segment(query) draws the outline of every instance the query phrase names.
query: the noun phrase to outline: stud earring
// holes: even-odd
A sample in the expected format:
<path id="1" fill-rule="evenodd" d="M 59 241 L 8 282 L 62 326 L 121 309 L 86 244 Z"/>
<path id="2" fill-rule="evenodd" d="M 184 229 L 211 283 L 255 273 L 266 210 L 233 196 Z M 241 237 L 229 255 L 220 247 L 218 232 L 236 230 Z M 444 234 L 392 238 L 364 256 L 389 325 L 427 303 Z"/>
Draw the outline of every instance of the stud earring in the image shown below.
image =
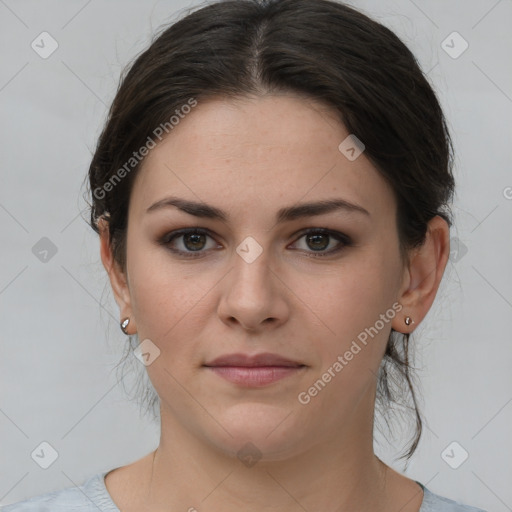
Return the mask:
<path id="1" fill-rule="evenodd" d="M 410 316 L 406 316 L 404 320 L 405 324 L 409 326 L 412 323 L 414 323 Z"/>
<path id="2" fill-rule="evenodd" d="M 120 327 L 124 334 L 128 335 L 128 333 L 126 329 L 130 321 L 130 319 L 129 318 L 124 318 L 120 324 Z"/>

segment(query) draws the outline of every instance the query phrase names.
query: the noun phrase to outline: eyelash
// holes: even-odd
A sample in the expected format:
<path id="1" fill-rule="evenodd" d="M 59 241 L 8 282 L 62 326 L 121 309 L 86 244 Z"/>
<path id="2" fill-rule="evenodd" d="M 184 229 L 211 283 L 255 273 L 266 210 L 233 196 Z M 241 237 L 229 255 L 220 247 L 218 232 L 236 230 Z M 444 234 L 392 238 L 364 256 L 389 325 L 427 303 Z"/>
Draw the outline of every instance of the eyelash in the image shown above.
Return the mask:
<path id="1" fill-rule="evenodd" d="M 161 238 L 158 242 L 173 253 L 180 255 L 186 258 L 195 258 L 202 257 L 206 251 L 202 250 L 194 251 L 185 251 L 174 249 L 170 247 L 171 242 L 180 237 L 190 234 L 200 234 L 214 238 L 208 230 L 201 228 L 187 228 L 168 233 Z M 340 252 L 343 248 L 352 246 L 353 244 L 352 240 L 346 235 L 342 233 L 324 228 L 311 228 L 301 233 L 297 241 L 307 235 L 314 234 L 328 235 L 342 243 L 342 246 L 325 252 L 305 251 L 311 254 L 307 257 L 320 258 Z"/>

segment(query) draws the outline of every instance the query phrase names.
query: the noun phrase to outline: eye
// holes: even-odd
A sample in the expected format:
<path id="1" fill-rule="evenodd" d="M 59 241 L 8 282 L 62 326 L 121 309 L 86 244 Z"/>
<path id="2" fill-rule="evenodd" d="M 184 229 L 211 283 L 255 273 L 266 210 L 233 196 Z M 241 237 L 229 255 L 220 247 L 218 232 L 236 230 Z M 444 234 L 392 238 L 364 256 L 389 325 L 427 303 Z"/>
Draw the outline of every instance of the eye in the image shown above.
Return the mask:
<path id="1" fill-rule="evenodd" d="M 194 228 L 192 229 L 183 229 L 166 234 L 159 242 L 167 247 L 172 252 L 177 253 L 186 257 L 197 257 L 206 251 L 203 249 L 211 249 L 212 247 L 208 248 L 206 242 L 208 238 L 212 238 L 207 230 L 200 228 Z M 182 240 L 178 243 L 176 242 L 180 239 Z M 178 244 L 178 248 L 174 247 Z"/>
<path id="2" fill-rule="evenodd" d="M 298 240 L 304 239 L 306 246 L 306 251 L 309 252 L 318 253 L 312 255 L 315 257 L 321 257 L 339 252 L 345 247 L 352 245 L 352 242 L 350 238 L 342 233 L 322 228 L 314 228 L 306 231 Z M 335 243 L 333 248 L 326 251 L 328 247 L 333 245 L 332 243 L 333 239 L 337 241 L 337 246 Z M 307 251 L 308 247 L 313 251 Z"/>

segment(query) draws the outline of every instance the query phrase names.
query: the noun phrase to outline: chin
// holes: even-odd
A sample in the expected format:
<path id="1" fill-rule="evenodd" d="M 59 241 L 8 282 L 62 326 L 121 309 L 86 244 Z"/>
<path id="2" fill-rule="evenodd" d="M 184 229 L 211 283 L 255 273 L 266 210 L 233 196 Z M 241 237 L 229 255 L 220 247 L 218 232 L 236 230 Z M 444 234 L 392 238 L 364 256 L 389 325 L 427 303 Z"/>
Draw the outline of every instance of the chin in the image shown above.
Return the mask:
<path id="1" fill-rule="evenodd" d="M 244 403 L 229 408 L 216 418 L 229 434 L 225 433 L 222 438 L 214 442 L 218 448 L 232 456 L 237 457 L 244 463 L 244 456 L 250 460 L 273 461 L 283 460 L 290 457 L 293 453 L 304 450 L 304 442 L 305 432 L 297 420 L 297 415 L 292 413 L 292 409 L 281 406 L 267 405 L 260 403 Z"/>

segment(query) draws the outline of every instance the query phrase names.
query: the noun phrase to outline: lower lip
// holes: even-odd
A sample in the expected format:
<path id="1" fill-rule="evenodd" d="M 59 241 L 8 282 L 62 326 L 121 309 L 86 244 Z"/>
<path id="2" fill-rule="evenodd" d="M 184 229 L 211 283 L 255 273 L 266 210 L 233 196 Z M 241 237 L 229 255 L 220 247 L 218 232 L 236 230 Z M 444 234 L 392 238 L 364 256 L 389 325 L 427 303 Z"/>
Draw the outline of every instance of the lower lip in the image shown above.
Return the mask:
<path id="1" fill-rule="evenodd" d="M 228 367 L 207 367 L 221 377 L 231 382 L 248 387 L 258 387 L 267 385 L 298 373 L 304 366 L 296 367 L 270 366 L 271 367 L 236 367 L 230 366 Z"/>

